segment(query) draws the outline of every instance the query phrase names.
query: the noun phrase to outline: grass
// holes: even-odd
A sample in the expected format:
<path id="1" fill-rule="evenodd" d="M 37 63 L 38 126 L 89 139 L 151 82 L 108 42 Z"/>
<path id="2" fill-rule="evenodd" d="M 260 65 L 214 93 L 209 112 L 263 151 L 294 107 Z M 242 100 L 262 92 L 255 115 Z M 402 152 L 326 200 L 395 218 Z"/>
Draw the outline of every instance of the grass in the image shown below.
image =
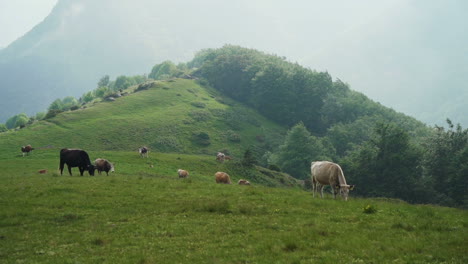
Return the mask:
<path id="1" fill-rule="evenodd" d="M 252 186 L 218 185 L 214 183 L 214 172 L 218 170 L 230 171 L 234 178 L 249 178 L 244 175 L 235 175 L 230 165 L 216 163 L 211 156 L 151 153 L 149 159 L 140 158 L 136 152 L 89 152 L 92 158 L 100 156 L 116 162 L 116 171 L 112 176 L 59 176 L 56 170 L 58 166 L 58 151 L 51 149 L 23 158 L 19 156 L 0 160 L 1 171 L 0 200 L 0 262 L 7 263 L 391 263 L 467 263 L 468 212 L 462 210 L 426 205 L 410 205 L 396 200 L 352 198 L 348 201 L 312 198 L 312 194 L 297 188 L 271 188 L 256 184 Z M 176 171 L 180 166 L 191 171 L 189 179 L 179 179 Z M 37 169 L 48 169 L 48 174 L 38 174 Z M 371 213 L 366 213 L 366 208 L 373 208 Z M 76 167 L 73 171 L 77 175 Z"/>

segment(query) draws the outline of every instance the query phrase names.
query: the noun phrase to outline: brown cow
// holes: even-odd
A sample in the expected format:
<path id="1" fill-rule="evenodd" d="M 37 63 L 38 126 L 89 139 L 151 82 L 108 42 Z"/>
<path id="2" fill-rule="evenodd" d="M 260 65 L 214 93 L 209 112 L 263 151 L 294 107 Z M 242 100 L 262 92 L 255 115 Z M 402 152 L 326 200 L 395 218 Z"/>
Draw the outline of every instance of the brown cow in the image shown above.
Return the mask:
<path id="1" fill-rule="evenodd" d="M 21 149 L 23 157 L 26 155 L 29 155 L 30 151 L 31 153 L 33 149 L 34 150 L 31 145 L 26 145 L 28 146 L 22 146 Z"/>
<path id="2" fill-rule="evenodd" d="M 250 185 L 250 182 L 246 180 L 242 179 L 241 178 L 238 182 L 239 185 Z"/>
<path id="3" fill-rule="evenodd" d="M 178 169 L 178 172 L 179 178 L 188 178 L 189 174 L 189 172 L 185 170 L 182 169 Z"/>
<path id="4" fill-rule="evenodd" d="M 229 184 L 231 184 L 230 176 L 227 173 L 223 172 L 217 172 L 216 171 L 215 176 L 216 183 Z"/>
<path id="5" fill-rule="evenodd" d="M 321 196 L 323 199 L 323 189 L 325 185 L 330 185 L 332 189 L 334 197 L 335 199 L 337 193 L 340 193 L 344 200 L 346 201 L 348 198 L 349 191 L 353 189 L 355 185 L 348 185 L 344 176 L 343 172 L 341 168 L 338 164 L 332 162 L 326 161 L 316 161 L 311 163 L 311 169 L 313 189 L 313 195 L 315 198 L 315 192 L 319 192 L 318 191 L 320 187 L 321 192 Z"/>
<path id="6" fill-rule="evenodd" d="M 107 176 L 108 174 L 108 172 L 114 172 L 114 165 L 107 160 L 99 158 L 95 160 L 94 165 L 98 172 L 98 174 L 101 174 L 102 171 L 105 171 Z"/>

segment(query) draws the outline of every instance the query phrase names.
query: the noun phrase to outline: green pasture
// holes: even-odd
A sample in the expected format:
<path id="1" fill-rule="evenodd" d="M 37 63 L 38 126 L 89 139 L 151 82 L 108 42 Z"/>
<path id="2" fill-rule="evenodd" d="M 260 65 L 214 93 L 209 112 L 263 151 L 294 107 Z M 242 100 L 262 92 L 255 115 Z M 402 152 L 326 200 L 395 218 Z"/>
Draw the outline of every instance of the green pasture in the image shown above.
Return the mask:
<path id="1" fill-rule="evenodd" d="M 88 151 L 92 159 L 107 158 L 115 163 L 116 172 L 107 176 L 79 176 L 77 168 L 73 169 L 74 176 L 58 174 L 58 149 L 43 149 L 23 158 L 20 154 L 1 157 L 0 162 L 0 263 L 467 263 L 468 233 L 468 213 L 463 210 L 426 205 L 410 205 L 398 200 L 352 198 L 347 202 L 339 200 L 312 198 L 312 194 L 297 187 L 265 187 L 259 183 L 271 177 L 253 168 L 244 168 L 238 163 L 217 163 L 212 155 L 167 154 L 152 152 L 148 159 L 142 158 L 135 152 L 103 151 Z M 234 179 L 246 178 L 254 182 L 252 186 L 226 185 L 215 184 L 213 175 L 217 170 L 228 171 Z M 190 170 L 190 179 L 179 179 L 176 172 L 178 168 Z M 39 169 L 48 169 L 47 174 L 38 174 Z"/>

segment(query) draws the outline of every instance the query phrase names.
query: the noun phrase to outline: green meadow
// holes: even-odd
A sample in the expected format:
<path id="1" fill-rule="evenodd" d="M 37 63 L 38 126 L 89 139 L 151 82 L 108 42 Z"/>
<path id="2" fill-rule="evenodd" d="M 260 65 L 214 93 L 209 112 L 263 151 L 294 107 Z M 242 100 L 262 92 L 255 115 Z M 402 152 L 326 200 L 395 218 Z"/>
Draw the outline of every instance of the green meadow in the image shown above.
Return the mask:
<path id="1" fill-rule="evenodd" d="M 323 199 L 315 198 L 289 175 L 258 167 L 245 167 L 241 162 L 242 154 L 248 146 L 264 147 L 262 143 L 272 144 L 286 129 L 270 122 L 257 113 L 189 80 L 180 80 L 173 82 L 159 82 L 153 87 L 110 102 L 97 103 L 80 110 L 63 113 L 20 130 L 0 134 L 0 263 L 468 263 L 468 211 L 429 205 L 411 205 L 399 200 L 383 199 L 364 199 L 351 195 L 349 202 L 327 196 Z M 71 177 L 65 168 L 63 176 L 58 172 L 59 150 L 64 147 L 86 149 L 91 159 L 106 158 L 115 164 L 115 173 L 81 177 L 76 167 Z M 215 184 L 214 175 L 218 170 L 228 172 L 235 184 L 240 178 L 250 180 L 251 186 Z M 226 149 L 235 159 L 221 163 L 215 161 L 215 152 Z M 22 157 L 19 147 L 30 143 L 36 148 L 30 155 Z M 138 156 L 137 148 L 143 145 L 150 146 L 149 159 Z M 177 168 L 190 171 L 189 179 L 178 179 Z"/>
<path id="2" fill-rule="evenodd" d="M 268 187 L 255 183 L 249 186 L 215 184 L 213 173 L 219 170 L 229 172 L 235 181 L 246 176 L 237 174 L 256 169 L 239 170 L 240 164 L 217 163 L 212 156 L 152 153 L 148 159 L 142 158 L 135 152 L 89 152 L 92 158 L 104 156 L 116 163 L 116 172 L 109 175 L 79 176 L 77 168 L 73 169 L 74 176 L 58 174 L 58 150 L 37 151 L 26 157 L 17 156 L 0 160 L 0 258 L 1 263 L 463 263 L 467 262 L 468 213 L 463 210 L 426 205 L 411 205 L 398 200 L 352 198 L 347 202 L 332 199 L 329 194 L 325 199 L 313 198 L 311 193 L 296 187 Z M 176 171 L 179 167 L 190 170 L 190 179 L 179 179 Z M 47 174 L 39 174 L 38 169 L 48 169 Z"/>

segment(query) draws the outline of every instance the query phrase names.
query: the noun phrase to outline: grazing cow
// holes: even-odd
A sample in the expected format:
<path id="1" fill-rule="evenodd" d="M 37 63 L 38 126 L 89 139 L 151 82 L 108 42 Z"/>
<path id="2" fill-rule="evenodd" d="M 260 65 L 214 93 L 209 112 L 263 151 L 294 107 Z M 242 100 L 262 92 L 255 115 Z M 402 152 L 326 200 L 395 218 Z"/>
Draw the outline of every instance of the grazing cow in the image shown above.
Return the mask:
<path id="1" fill-rule="evenodd" d="M 315 192 L 319 192 L 318 191 L 320 187 L 321 195 L 323 199 L 323 189 L 325 185 L 330 185 L 333 192 L 334 198 L 336 198 L 336 193 L 340 193 L 345 202 L 348 198 L 349 191 L 353 189 L 355 185 L 347 185 L 343 172 L 341 168 L 338 164 L 332 162 L 326 161 L 315 161 L 311 163 L 312 185 L 313 191 L 313 195 L 315 198 Z"/>
<path id="2" fill-rule="evenodd" d="M 223 172 L 217 172 L 216 171 L 215 176 L 216 183 L 229 184 L 231 184 L 230 176 L 227 173 Z"/>
<path id="3" fill-rule="evenodd" d="M 84 171 L 87 170 L 91 176 L 94 176 L 95 167 L 91 163 L 89 156 L 84 150 L 76 149 L 62 149 L 60 152 L 60 170 L 61 176 L 63 172 L 64 164 L 67 164 L 70 176 L 72 176 L 71 167 L 79 167 L 80 175 L 83 176 Z"/>
<path id="4" fill-rule="evenodd" d="M 114 165 L 107 160 L 99 158 L 95 160 L 94 165 L 98 172 L 98 174 L 101 174 L 102 171 L 105 171 L 107 176 L 108 176 L 108 172 L 114 172 Z"/>
<path id="5" fill-rule="evenodd" d="M 227 155 L 225 155 L 224 160 L 232 160 L 232 157 Z"/>
<path id="6" fill-rule="evenodd" d="M 148 158 L 148 154 L 149 150 L 147 147 L 143 146 L 144 147 L 139 148 L 139 153 L 141 157 L 145 157 Z"/>
<path id="7" fill-rule="evenodd" d="M 182 169 L 178 169 L 178 172 L 179 178 L 188 178 L 189 174 L 189 172 L 185 170 Z"/>
<path id="8" fill-rule="evenodd" d="M 47 173 L 47 170 L 46 169 L 44 169 L 37 171 L 41 174 L 43 174 Z"/>
<path id="9" fill-rule="evenodd" d="M 239 185 L 250 185 L 250 182 L 246 180 L 242 179 L 241 178 L 238 182 Z"/>
<path id="10" fill-rule="evenodd" d="M 216 160 L 220 162 L 224 162 L 225 158 L 225 154 L 221 152 L 218 152 L 216 156 Z"/>
<path id="11" fill-rule="evenodd" d="M 22 146 L 21 149 L 23 157 L 26 155 L 29 155 L 30 151 L 31 153 L 33 149 L 34 150 L 31 145 L 26 145 L 28 146 Z"/>

